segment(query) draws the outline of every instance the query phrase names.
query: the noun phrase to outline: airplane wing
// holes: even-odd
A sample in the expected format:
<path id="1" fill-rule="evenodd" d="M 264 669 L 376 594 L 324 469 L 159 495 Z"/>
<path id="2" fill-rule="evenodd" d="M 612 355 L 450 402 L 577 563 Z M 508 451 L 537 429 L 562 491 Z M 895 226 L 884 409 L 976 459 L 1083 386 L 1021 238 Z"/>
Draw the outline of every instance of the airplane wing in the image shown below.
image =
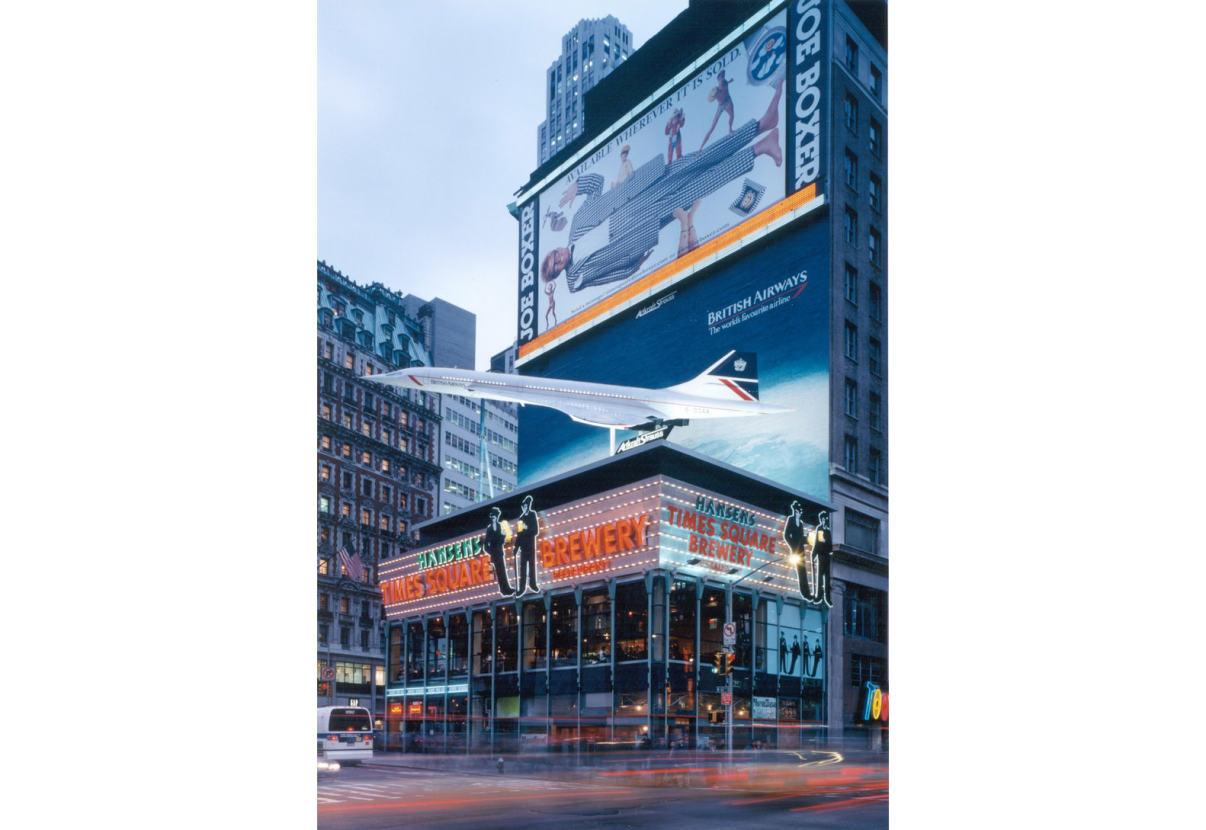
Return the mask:
<path id="1" fill-rule="evenodd" d="M 663 417 L 660 413 L 652 408 L 633 402 L 621 404 L 574 400 L 550 395 L 526 394 L 521 398 L 515 398 L 521 403 L 543 406 L 560 410 L 576 421 L 587 424 L 606 427 L 629 428 L 650 423 Z"/>

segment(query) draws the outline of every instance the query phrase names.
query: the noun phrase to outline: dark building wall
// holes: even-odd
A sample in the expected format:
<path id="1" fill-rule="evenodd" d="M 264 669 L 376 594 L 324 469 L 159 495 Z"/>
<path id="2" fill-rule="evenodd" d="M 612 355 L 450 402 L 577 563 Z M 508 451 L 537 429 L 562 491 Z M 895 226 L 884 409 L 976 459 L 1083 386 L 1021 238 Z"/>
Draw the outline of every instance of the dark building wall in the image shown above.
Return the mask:
<path id="1" fill-rule="evenodd" d="M 404 306 L 413 318 L 421 319 L 426 315 L 421 313 L 423 306 L 430 306 L 430 315 L 432 339 L 430 346 L 433 365 L 442 367 L 475 370 L 476 315 L 438 297 L 429 301 L 409 294 L 403 298 Z"/>

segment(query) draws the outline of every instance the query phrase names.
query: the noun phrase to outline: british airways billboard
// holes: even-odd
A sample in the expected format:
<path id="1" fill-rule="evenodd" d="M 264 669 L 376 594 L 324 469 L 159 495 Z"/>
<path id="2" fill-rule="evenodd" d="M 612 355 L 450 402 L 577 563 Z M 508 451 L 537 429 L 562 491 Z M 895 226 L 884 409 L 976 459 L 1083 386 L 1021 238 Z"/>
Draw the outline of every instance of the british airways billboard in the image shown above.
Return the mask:
<path id="1" fill-rule="evenodd" d="M 754 418 L 695 420 L 671 433 L 668 440 L 796 490 L 824 497 L 828 494 L 830 223 L 823 214 L 784 230 L 757 249 L 746 251 L 705 274 L 653 297 L 571 343 L 528 365 L 523 374 L 657 389 L 689 382 L 701 368 L 733 351 L 756 355 L 759 401 L 795 410 Z M 521 486 L 597 461 L 610 451 L 609 431 L 574 421 L 557 410 L 528 406 L 519 419 L 519 465 Z M 635 437 L 635 432 L 619 430 L 617 440 Z"/>
<path id="2" fill-rule="evenodd" d="M 756 236 L 802 216 L 821 204 L 823 111 L 827 0 L 796 0 L 774 4 L 770 15 L 751 20 L 719 42 L 636 118 L 617 124 L 546 180 L 520 196 L 518 349 L 517 366 L 545 354 L 723 260 Z"/>

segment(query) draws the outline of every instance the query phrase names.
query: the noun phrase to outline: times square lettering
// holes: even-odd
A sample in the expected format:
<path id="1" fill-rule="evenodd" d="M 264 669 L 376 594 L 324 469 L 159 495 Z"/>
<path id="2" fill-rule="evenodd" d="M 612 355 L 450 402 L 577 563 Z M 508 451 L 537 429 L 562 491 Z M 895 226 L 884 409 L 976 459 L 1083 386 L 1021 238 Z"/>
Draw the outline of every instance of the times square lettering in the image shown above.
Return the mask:
<path id="1" fill-rule="evenodd" d="M 818 84 L 822 65 L 820 57 L 821 37 L 820 31 L 821 11 L 818 7 L 820 0 L 800 0 L 796 9 L 798 20 L 796 28 L 796 66 L 803 65 L 810 54 L 816 56 L 816 61 L 795 76 L 795 162 L 796 176 L 794 186 L 797 190 L 816 179 L 820 167 L 821 103 L 821 92 Z M 810 135 L 813 140 L 805 142 Z"/>
<path id="2" fill-rule="evenodd" d="M 774 553 L 776 542 L 772 537 L 751 527 L 744 527 L 736 522 L 754 518 L 748 512 L 717 506 L 713 509 L 732 511 L 735 522 L 719 521 L 719 534 L 715 520 L 703 512 L 698 513 L 668 505 L 670 525 L 692 531 L 689 540 L 689 552 L 721 561 L 749 567 L 752 554 L 745 547 L 754 548 L 767 553 Z"/>

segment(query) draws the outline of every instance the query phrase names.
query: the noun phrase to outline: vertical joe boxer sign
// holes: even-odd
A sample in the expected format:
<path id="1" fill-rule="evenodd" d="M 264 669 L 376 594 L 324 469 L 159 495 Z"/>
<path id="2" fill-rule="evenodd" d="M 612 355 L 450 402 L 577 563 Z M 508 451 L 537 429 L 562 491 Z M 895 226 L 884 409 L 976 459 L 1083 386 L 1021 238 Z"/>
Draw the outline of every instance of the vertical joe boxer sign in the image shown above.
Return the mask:
<path id="1" fill-rule="evenodd" d="M 828 110 L 823 101 L 827 82 L 824 71 L 827 38 L 823 23 L 825 3 L 821 0 L 797 0 L 791 7 L 789 21 L 791 40 L 788 57 L 789 99 L 788 109 L 792 130 L 788 154 L 788 191 L 795 192 L 817 181 L 820 171 L 825 170 L 822 137 L 825 126 L 823 117 Z M 823 190 L 818 182 L 817 195 Z"/>
<path id="2" fill-rule="evenodd" d="M 537 200 L 532 199 L 521 210 L 519 225 L 520 258 L 519 265 L 519 300 L 518 341 L 522 343 L 532 339 L 535 334 L 537 308 L 535 279 L 538 230 L 535 221 L 535 215 Z"/>

